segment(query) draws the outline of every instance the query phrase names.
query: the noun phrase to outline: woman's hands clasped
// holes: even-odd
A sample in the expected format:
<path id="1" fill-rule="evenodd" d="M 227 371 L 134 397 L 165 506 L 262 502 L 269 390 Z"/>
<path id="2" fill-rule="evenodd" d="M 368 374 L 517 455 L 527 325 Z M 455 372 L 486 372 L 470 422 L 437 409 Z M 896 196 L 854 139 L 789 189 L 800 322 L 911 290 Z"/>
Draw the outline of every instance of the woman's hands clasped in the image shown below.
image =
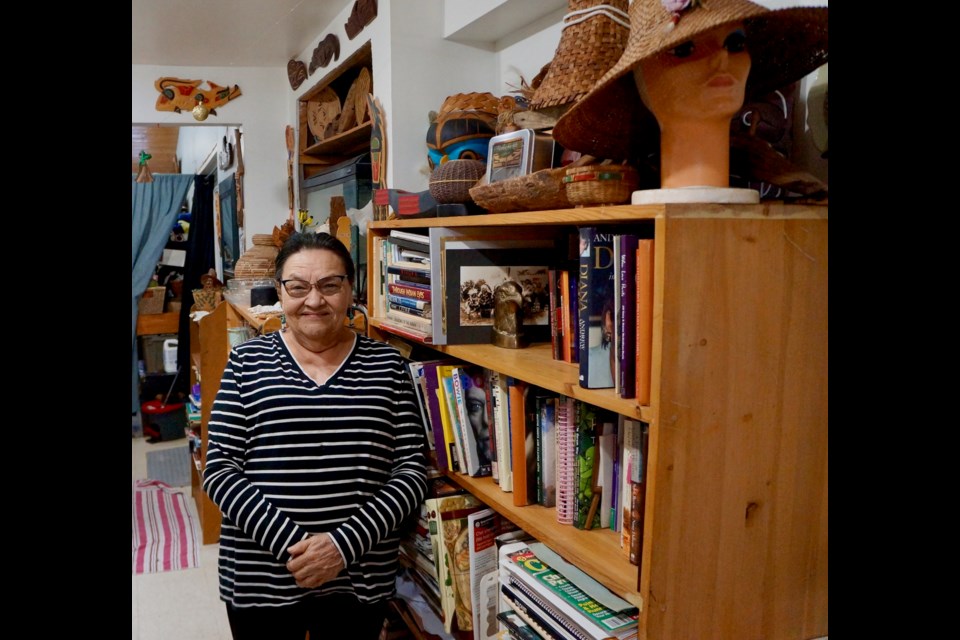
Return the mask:
<path id="1" fill-rule="evenodd" d="M 328 534 L 322 533 L 307 538 L 287 548 L 292 557 L 286 563 L 287 569 L 292 573 L 298 586 L 305 588 L 315 588 L 337 576 L 345 566 L 342 557 Z"/>

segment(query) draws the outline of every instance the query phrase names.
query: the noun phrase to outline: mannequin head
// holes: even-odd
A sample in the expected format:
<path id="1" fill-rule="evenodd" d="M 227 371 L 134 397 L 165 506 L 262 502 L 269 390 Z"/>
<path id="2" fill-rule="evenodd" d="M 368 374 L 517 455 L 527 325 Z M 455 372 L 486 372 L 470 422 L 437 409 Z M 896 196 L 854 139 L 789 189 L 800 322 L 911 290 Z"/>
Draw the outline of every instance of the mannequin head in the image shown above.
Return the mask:
<path id="1" fill-rule="evenodd" d="M 634 80 L 644 105 L 653 113 L 662 129 L 684 122 L 717 123 L 728 128 L 730 120 L 743 104 L 745 87 L 751 64 L 750 56 L 747 50 L 747 37 L 742 24 L 733 23 L 708 30 L 677 46 L 642 61 L 633 68 Z"/>
<path id="2" fill-rule="evenodd" d="M 698 33 L 690 39 L 639 62 L 633 69 L 634 80 L 642 102 L 656 118 L 660 131 L 661 185 L 670 188 L 694 186 L 727 187 L 729 183 L 730 121 L 743 104 L 747 79 L 752 63 L 747 48 L 747 36 L 742 23 L 729 23 Z"/>
<path id="3" fill-rule="evenodd" d="M 554 139 L 567 148 L 598 157 L 660 163 L 661 187 L 699 185 L 728 188 L 730 175 L 720 178 L 717 162 L 729 167 L 731 119 L 748 99 L 764 96 L 797 80 L 827 62 L 827 7 L 787 7 L 772 10 L 749 0 L 633 0 L 629 6 L 630 36 L 622 57 L 592 89 L 559 118 L 553 130 Z M 692 148 L 709 149 L 715 158 L 683 158 L 683 152 Z"/>

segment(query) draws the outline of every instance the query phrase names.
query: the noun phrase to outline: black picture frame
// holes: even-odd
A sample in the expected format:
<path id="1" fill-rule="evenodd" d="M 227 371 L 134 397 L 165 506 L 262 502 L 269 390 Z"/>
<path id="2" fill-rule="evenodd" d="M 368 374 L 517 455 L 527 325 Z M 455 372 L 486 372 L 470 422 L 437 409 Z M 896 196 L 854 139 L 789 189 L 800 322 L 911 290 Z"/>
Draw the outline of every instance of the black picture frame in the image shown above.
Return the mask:
<path id="1" fill-rule="evenodd" d="M 491 342 L 493 322 L 493 294 L 497 286 L 508 279 L 513 279 L 523 286 L 525 299 L 524 332 L 529 343 L 549 342 L 551 338 L 550 325 L 548 272 L 555 262 L 555 251 L 547 248 L 463 248 L 444 250 L 444 299 L 447 311 L 446 322 L 447 344 L 487 344 Z M 471 282 L 476 293 L 471 300 L 469 292 Z"/>

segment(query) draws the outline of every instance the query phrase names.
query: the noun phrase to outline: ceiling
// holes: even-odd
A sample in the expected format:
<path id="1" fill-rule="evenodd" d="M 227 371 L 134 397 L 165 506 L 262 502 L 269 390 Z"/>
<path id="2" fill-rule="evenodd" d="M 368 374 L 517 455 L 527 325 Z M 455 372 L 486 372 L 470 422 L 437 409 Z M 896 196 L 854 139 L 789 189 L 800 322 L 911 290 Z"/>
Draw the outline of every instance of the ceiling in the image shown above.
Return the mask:
<path id="1" fill-rule="evenodd" d="M 288 61 L 298 56 L 323 34 L 327 27 L 353 0 L 132 0 L 132 64 L 172 66 L 237 67 L 285 67 Z M 344 25 L 336 25 L 329 30 L 340 37 Z"/>

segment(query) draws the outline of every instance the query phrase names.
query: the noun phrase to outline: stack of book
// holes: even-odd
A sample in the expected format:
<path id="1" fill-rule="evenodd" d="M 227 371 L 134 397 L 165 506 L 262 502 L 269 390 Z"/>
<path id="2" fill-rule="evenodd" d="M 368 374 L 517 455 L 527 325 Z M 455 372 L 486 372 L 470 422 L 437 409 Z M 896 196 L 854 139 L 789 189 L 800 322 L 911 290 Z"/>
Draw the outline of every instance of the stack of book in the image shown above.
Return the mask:
<path id="1" fill-rule="evenodd" d="M 432 342 L 432 312 L 433 298 L 431 288 L 431 262 L 429 248 L 429 236 L 395 229 L 386 238 L 377 238 L 376 249 L 380 254 L 379 259 L 382 271 L 381 278 L 382 287 L 376 299 L 380 307 L 375 310 L 375 314 L 383 318 L 387 328 L 397 333 L 427 343 Z"/>
<path id="2" fill-rule="evenodd" d="M 536 554 L 547 555 L 550 551 L 538 543 L 518 542 L 502 546 L 500 550 L 499 577 L 503 612 L 510 611 L 541 637 L 583 640 L 631 640 L 638 637 L 639 609 L 611 593 L 598 583 L 580 573 L 554 554 L 550 553 L 551 566 Z M 576 575 L 583 588 L 570 580 L 568 576 Z"/>

